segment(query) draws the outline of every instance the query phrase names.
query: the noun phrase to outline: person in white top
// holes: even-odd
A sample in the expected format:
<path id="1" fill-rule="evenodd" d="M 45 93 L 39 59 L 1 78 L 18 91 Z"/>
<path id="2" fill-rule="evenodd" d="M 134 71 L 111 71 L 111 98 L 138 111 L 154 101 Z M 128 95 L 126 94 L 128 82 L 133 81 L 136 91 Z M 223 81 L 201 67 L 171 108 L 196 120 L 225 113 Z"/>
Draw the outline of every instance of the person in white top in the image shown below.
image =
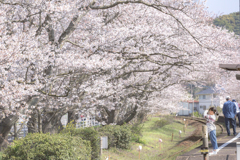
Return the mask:
<path id="1" fill-rule="evenodd" d="M 235 104 L 236 108 L 236 117 L 238 117 L 239 125 L 240 128 L 240 111 L 239 106 L 235 99 L 234 99 L 231 101 Z"/>
<path id="2" fill-rule="evenodd" d="M 216 125 L 215 127 L 214 123 L 216 119 L 215 113 L 217 116 L 218 114 L 215 108 L 214 107 L 210 107 L 212 108 L 209 108 L 209 110 L 205 110 L 204 114 L 204 118 L 206 118 L 207 122 L 206 124 L 208 129 L 208 132 L 210 136 L 211 143 L 213 147 L 213 151 L 209 153 L 211 154 L 208 155 L 213 155 L 217 154 L 218 144 L 217 145 L 216 130 Z"/>

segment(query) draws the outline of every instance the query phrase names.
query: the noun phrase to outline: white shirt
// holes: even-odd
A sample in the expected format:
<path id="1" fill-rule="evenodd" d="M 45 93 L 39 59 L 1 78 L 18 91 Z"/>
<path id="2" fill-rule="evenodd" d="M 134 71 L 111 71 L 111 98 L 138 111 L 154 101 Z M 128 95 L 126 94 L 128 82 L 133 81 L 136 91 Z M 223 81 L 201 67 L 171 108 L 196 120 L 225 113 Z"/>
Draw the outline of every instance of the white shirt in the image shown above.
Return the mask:
<path id="1" fill-rule="evenodd" d="M 234 102 L 234 103 L 236 107 L 236 113 L 239 113 L 240 112 L 239 107 L 237 102 Z"/>
<path id="2" fill-rule="evenodd" d="M 206 124 L 208 128 L 208 133 L 209 133 L 214 130 L 216 130 L 216 125 L 215 127 L 214 123 L 216 119 L 216 116 L 215 115 L 211 115 L 207 114 L 208 112 L 208 110 L 205 110 L 204 114 L 204 118 L 206 118 L 207 122 L 207 124 Z"/>

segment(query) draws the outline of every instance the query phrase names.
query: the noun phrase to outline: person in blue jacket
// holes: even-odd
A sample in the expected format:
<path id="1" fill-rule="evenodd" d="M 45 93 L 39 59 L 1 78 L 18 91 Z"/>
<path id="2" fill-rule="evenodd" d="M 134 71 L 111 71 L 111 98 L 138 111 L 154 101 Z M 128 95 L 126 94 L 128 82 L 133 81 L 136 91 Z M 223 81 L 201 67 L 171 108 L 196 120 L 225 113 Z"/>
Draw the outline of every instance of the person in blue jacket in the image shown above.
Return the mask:
<path id="1" fill-rule="evenodd" d="M 233 128 L 233 135 L 235 136 L 237 134 L 236 131 L 236 122 L 235 118 L 236 112 L 236 106 L 232 101 L 231 103 L 230 96 L 227 96 L 226 98 L 226 102 L 224 104 L 222 109 L 225 120 L 225 126 L 226 124 L 227 132 L 228 136 L 230 136 L 230 130 L 229 121 L 232 124 Z"/>
<path id="2" fill-rule="evenodd" d="M 238 117 L 239 126 L 240 128 L 240 111 L 239 106 L 235 99 L 232 99 L 232 102 L 235 104 L 236 108 L 236 122 Z"/>

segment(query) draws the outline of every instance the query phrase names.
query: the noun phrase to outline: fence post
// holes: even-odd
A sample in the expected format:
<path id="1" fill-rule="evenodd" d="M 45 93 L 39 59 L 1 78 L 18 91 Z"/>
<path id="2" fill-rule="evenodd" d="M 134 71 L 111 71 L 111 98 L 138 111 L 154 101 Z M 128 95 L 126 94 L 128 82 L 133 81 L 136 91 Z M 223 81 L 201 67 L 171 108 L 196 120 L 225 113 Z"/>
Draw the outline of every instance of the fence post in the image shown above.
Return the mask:
<path id="1" fill-rule="evenodd" d="M 206 149 L 208 150 L 209 149 L 208 142 L 208 135 L 207 126 L 205 125 L 202 126 L 202 131 L 203 145 L 203 149 L 207 150 Z M 209 154 L 208 153 L 204 153 L 203 156 L 203 160 L 209 160 Z"/>
<path id="2" fill-rule="evenodd" d="M 237 152 L 237 160 L 240 159 L 240 142 L 236 142 Z"/>

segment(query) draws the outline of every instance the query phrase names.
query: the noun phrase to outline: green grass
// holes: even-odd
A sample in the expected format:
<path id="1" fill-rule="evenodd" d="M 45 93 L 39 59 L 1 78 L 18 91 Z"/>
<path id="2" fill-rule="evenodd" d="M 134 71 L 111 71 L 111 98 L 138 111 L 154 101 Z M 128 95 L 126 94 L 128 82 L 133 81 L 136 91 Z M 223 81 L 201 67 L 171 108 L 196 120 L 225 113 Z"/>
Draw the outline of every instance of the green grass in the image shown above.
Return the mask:
<path id="1" fill-rule="evenodd" d="M 179 144 L 179 142 L 190 135 L 194 130 L 194 128 L 190 126 L 187 127 L 185 135 L 184 133 L 182 133 L 181 139 L 179 136 L 179 130 L 183 131 L 183 127 L 184 125 L 179 121 L 175 121 L 172 123 L 168 125 L 166 125 L 160 128 L 153 128 L 154 124 L 154 122 L 160 119 L 155 117 L 144 123 L 143 132 L 143 136 L 141 139 L 141 141 L 145 142 L 145 145 L 137 143 L 132 143 L 132 145 L 131 149 L 127 150 L 122 150 L 114 148 L 112 148 L 108 150 L 104 150 L 103 153 L 102 159 L 105 159 L 109 154 L 111 160 L 134 160 L 138 159 L 139 153 L 137 150 L 138 146 L 141 145 L 143 149 L 140 154 L 141 159 L 148 160 L 157 160 L 166 158 L 174 153 L 180 151 L 186 147 L 187 146 Z M 160 151 L 160 146 L 158 141 L 160 138 L 164 141 L 161 145 L 161 149 Z M 172 133 L 174 134 L 174 138 L 171 142 L 172 137 Z"/>

